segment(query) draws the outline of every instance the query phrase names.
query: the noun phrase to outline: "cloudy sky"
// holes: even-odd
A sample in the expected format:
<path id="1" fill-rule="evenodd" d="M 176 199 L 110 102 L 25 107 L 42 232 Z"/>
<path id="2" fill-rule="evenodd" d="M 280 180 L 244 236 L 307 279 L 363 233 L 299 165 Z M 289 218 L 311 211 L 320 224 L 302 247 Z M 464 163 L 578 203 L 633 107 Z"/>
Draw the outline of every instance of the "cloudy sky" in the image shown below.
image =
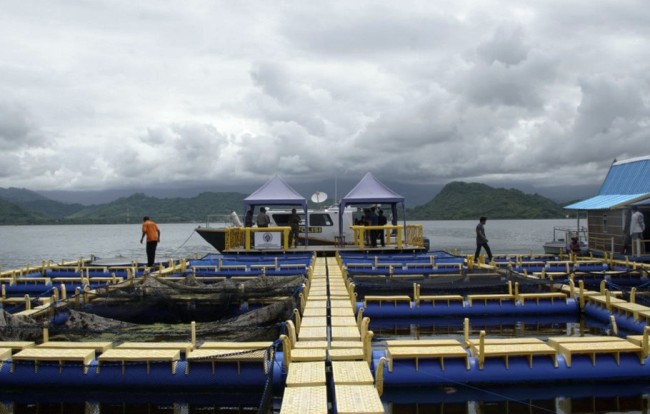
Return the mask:
<path id="1" fill-rule="evenodd" d="M 292 184 L 348 176 L 358 180 L 369 170 L 381 179 L 437 186 L 456 180 L 503 186 L 529 185 L 538 188 L 561 185 L 600 184 L 612 161 L 650 154 L 650 9 L 646 0 L 553 0 L 526 2 L 520 0 L 394 1 L 259 1 L 3 0 L 0 20 L 0 187 L 76 190 L 178 186 L 194 183 L 262 184 L 276 173 Z"/>

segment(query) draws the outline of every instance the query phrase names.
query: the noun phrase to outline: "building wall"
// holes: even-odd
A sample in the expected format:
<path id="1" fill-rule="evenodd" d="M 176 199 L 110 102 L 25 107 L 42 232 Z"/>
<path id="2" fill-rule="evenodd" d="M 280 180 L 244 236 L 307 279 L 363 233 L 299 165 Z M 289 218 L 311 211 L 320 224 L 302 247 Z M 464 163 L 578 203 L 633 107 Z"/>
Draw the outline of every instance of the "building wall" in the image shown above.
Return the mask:
<path id="1" fill-rule="evenodd" d="M 626 217 L 628 213 L 626 209 L 620 209 L 616 210 L 589 210 L 587 215 L 589 234 L 589 248 L 593 250 L 604 251 L 610 253 L 612 250 L 617 253 L 621 253 L 623 249 L 625 232 L 627 228 L 625 223 L 626 218 L 629 226 L 629 218 Z"/>

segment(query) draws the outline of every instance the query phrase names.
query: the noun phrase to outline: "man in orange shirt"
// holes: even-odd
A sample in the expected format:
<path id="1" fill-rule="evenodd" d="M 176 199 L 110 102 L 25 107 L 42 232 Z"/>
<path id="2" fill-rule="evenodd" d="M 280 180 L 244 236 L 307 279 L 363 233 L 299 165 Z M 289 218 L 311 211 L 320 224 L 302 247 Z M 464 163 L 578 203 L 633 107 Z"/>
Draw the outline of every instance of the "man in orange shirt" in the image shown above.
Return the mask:
<path id="1" fill-rule="evenodd" d="M 142 236 L 140 241 L 141 245 L 146 235 L 147 243 L 146 242 L 147 263 L 147 267 L 153 267 L 155 260 L 155 256 L 157 245 L 160 240 L 160 231 L 156 223 L 151 220 L 148 216 L 145 216 L 143 220 L 142 231 Z"/>

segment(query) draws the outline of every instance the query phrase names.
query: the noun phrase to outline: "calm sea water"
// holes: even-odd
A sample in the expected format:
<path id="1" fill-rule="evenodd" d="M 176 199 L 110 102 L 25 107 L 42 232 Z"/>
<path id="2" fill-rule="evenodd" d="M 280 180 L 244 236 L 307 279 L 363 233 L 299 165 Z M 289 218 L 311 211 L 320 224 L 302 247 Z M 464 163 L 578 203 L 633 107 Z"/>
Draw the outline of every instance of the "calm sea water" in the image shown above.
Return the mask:
<path id="1" fill-rule="evenodd" d="M 100 258 L 113 258 L 118 257 L 130 260 L 146 261 L 144 246 L 140 244 L 141 228 L 138 224 L 88 225 L 0 226 L 0 269 L 11 269 L 39 263 L 43 260 L 72 260 L 93 255 Z M 575 220 L 570 219 L 562 220 L 487 220 L 486 231 L 493 253 L 543 253 L 543 243 L 552 239 L 554 226 L 575 226 Z M 412 223 L 423 225 L 424 233 L 430 240 L 432 250 L 444 250 L 470 253 L 475 249 L 475 236 L 474 231 L 477 221 L 453 220 L 455 221 L 421 221 Z M 161 242 L 158 247 L 158 258 L 173 257 L 194 257 L 216 252 L 194 230 L 200 223 L 178 223 L 176 224 L 160 224 L 161 234 Z"/>

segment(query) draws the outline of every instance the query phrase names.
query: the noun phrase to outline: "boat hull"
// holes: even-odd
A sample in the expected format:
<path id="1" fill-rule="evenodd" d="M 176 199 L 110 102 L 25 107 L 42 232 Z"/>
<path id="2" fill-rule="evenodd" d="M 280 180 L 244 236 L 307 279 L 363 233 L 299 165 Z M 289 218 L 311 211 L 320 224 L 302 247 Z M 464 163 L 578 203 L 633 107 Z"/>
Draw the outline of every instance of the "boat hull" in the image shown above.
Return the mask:
<path id="1" fill-rule="evenodd" d="M 545 254 L 554 255 L 558 255 L 561 253 L 566 251 L 566 243 L 564 242 L 547 242 L 549 243 L 545 243 L 543 247 L 544 249 Z"/>
<path id="2" fill-rule="evenodd" d="M 226 228 L 204 228 L 200 227 L 194 230 L 207 242 L 220 252 L 222 252 L 225 250 Z"/>
<path id="3" fill-rule="evenodd" d="M 226 228 L 204 228 L 200 227 L 194 230 L 207 242 L 220 252 L 222 253 L 225 251 L 226 237 Z M 337 245 L 334 240 L 330 240 L 318 238 L 308 238 L 308 245 L 313 246 L 333 246 Z M 305 237 L 298 237 L 298 243 L 305 245 Z"/>

